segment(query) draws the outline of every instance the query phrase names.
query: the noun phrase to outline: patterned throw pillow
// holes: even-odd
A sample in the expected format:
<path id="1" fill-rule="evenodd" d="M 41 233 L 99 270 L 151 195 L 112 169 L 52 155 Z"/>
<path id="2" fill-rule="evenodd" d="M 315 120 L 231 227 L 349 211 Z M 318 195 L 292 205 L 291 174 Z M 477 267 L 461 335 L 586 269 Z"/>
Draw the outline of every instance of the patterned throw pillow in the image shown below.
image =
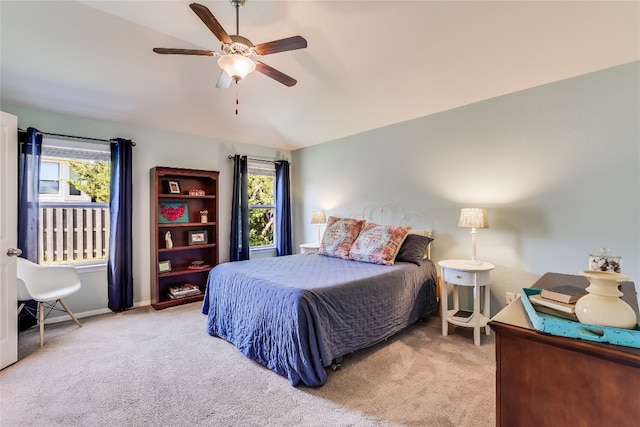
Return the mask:
<path id="1" fill-rule="evenodd" d="M 326 228 L 322 238 L 321 244 L 318 253 L 327 256 L 345 259 L 349 259 L 349 251 L 353 243 L 358 236 L 365 222 L 364 220 L 358 220 L 350 218 L 341 218 L 330 216 L 328 219 Z"/>
<path id="2" fill-rule="evenodd" d="M 366 223 L 360 234 L 352 246 L 349 253 L 349 259 L 353 260 L 386 265 L 393 265 L 395 258 L 411 227 L 403 226 L 384 226 L 373 223 Z"/>

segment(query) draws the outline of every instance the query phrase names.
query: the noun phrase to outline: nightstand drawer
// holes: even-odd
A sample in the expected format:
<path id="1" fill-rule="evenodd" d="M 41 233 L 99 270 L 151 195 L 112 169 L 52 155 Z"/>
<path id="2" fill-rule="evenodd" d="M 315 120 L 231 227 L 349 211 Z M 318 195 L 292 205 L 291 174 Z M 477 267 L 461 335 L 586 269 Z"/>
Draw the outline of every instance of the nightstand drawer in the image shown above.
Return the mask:
<path id="1" fill-rule="evenodd" d="M 474 276 L 478 275 L 477 276 L 477 285 L 482 286 L 489 284 L 490 280 L 490 276 L 489 271 L 470 272 L 450 269 L 445 267 L 444 271 L 443 276 L 445 282 L 453 284 L 461 285 L 474 286 Z"/>

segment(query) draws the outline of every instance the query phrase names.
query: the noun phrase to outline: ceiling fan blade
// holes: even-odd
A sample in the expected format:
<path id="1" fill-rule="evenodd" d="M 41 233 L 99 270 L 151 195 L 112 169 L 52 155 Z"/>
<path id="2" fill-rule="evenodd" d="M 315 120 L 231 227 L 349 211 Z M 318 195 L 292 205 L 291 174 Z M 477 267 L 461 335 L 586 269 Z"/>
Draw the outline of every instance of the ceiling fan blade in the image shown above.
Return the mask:
<path id="1" fill-rule="evenodd" d="M 259 61 L 256 61 L 256 70 L 269 77 L 289 87 L 294 86 L 298 81 L 273 68 Z"/>
<path id="2" fill-rule="evenodd" d="M 298 35 L 287 38 L 264 43 L 259 44 L 255 46 L 256 52 L 260 55 L 267 55 L 287 51 L 305 48 L 307 47 L 307 41 L 303 37 Z"/>
<path id="3" fill-rule="evenodd" d="M 172 54 L 191 55 L 210 56 L 214 56 L 214 52 L 206 50 L 187 49 L 165 48 L 153 48 L 153 51 L 159 54 Z"/>
<path id="4" fill-rule="evenodd" d="M 217 39 L 223 43 L 229 44 L 233 42 L 227 33 L 207 7 L 197 3 L 193 3 L 189 5 L 189 6 L 211 31 L 217 38 Z"/>
<path id="5" fill-rule="evenodd" d="M 220 89 L 224 89 L 228 88 L 233 80 L 233 79 L 228 73 L 223 70 L 221 73 L 219 78 L 216 84 L 216 87 Z"/>

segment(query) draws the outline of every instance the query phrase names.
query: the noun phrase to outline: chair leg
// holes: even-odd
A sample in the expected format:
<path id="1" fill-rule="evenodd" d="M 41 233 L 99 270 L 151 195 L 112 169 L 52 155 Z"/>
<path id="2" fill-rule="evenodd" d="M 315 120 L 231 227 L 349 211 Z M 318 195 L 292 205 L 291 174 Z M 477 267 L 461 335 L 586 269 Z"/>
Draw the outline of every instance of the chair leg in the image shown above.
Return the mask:
<path id="1" fill-rule="evenodd" d="M 74 314 L 62 300 L 60 300 L 62 299 L 58 300 L 61 305 L 69 315 L 79 327 L 82 327 L 82 325 Z"/>
<path id="2" fill-rule="evenodd" d="M 45 315 L 44 302 L 40 301 L 39 303 L 38 301 L 39 324 L 40 336 L 40 347 L 43 347 L 44 343 L 44 327 Z"/>
<path id="3" fill-rule="evenodd" d="M 17 315 L 19 315 L 24 307 L 25 307 L 25 303 L 23 302 L 22 302 L 19 307 L 17 311 Z"/>

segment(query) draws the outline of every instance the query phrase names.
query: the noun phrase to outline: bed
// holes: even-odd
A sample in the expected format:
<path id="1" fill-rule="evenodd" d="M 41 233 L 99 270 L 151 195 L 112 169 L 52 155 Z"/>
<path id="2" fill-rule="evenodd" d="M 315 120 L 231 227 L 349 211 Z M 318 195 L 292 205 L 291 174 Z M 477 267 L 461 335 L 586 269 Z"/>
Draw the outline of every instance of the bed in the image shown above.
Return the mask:
<path id="1" fill-rule="evenodd" d="M 365 223 L 372 230 L 388 230 L 392 226 L 381 226 L 365 220 L 350 245 L 347 257 L 335 256 L 329 231 L 335 224 L 349 219 L 330 217 L 322 242 L 320 253 L 295 255 L 226 263 L 217 266 L 210 272 L 202 310 L 207 316 L 207 330 L 209 334 L 233 343 L 241 353 L 271 370 L 288 378 L 292 387 L 301 384 L 312 387 L 322 386 L 327 380 L 326 369 L 337 359 L 352 352 L 371 346 L 384 340 L 437 310 L 436 285 L 436 269 L 433 263 L 421 253 L 429 244 L 410 248 L 413 252 L 406 252 L 410 242 L 421 238 L 409 230 L 393 250 L 393 259 L 385 264 L 378 259 L 356 260 L 358 243 L 363 243 L 370 249 L 371 242 L 361 238 L 365 234 Z M 371 230 L 369 237 L 378 242 L 381 238 Z M 345 245 L 334 245 L 338 250 L 344 253 Z"/>

